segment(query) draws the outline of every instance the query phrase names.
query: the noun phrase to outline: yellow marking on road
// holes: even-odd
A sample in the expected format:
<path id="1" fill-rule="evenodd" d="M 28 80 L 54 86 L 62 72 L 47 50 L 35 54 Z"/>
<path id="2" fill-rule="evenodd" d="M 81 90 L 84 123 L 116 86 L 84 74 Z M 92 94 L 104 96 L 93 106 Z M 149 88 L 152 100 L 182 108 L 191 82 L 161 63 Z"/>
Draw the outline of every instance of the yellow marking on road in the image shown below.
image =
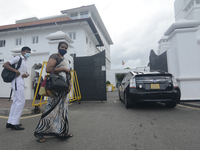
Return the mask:
<path id="1" fill-rule="evenodd" d="M 8 117 L 2 116 L 0 116 L 0 118 L 3 118 L 8 119 Z"/>
<path id="2" fill-rule="evenodd" d="M 188 106 L 182 105 L 177 105 L 179 106 L 188 108 L 198 110 L 200 110 L 200 108 L 197 108 Z"/>
<path id="3" fill-rule="evenodd" d="M 21 119 L 24 119 L 36 117 L 41 115 L 43 113 L 39 113 L 41 114 L 34 115 L 23 117 L 19 118 Z M 6 116 L 0 116 L 0 118 L 8 119 L 8 117 Z"/>
<path id="4" fill-rule="evenodd" d="M 19 118 L 21 119 L 24 119 L 36 117 L 42 115 L 42 113 L 39 114 L 33 115 L 32 115 L 24 117 Z M 0 118 L 8 119 L 8 117 L 6 116 L 0 116 Z M 72 103 L 68 104 L 70 105 L 74 104 Z"/>
<path id="5" fill-rule="evenodd" d="M 19 119 L 24 119 L 36 117 L 42 115 L 42 113 L 39 114 L 30 116 L 22 117 Z"/>

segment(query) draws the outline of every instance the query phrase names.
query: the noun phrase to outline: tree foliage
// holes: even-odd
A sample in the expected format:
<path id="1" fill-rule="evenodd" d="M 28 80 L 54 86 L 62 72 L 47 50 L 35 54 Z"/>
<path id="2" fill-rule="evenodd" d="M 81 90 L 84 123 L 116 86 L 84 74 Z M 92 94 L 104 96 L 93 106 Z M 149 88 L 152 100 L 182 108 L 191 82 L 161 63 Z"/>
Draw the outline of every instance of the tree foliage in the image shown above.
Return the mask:
<path id="1" fill-rule="evenodd" d="M 110 81 L 106 81 L 106 84 L 111 84 Z"/>
<path id="2" fill-rule="evenodd" d="M 116 75 L 117 81 L 121 82 L 125 76 L 125 74 L 118 74 Z"/>

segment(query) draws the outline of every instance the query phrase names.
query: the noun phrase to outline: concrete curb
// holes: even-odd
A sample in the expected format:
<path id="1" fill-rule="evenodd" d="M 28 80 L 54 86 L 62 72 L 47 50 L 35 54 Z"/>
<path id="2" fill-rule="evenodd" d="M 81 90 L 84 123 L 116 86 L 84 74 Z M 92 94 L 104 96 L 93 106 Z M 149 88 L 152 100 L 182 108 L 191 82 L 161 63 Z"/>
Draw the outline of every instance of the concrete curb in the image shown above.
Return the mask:
<path id="1" fill-rule="evenodd" d="M 29 115 L 34 113 L 34 109 L 23 109 L 22 115 Z M 5 115 L 8 116 L 10 112 L 10 109 L 0 108 L 0 113 L 1 115 Z"/>
<path id="2" fill-rule="evenodd" d="M 37 114 L 34 112 L 34 108 L 30 108 L 32 109 L 23 109 L 21 117 L 22 116 L 26 115 Z M 4 115 L 9 116 L 10 110 L 10 108 L 0 108 L 0 115 Z M 44 111 L 43 110 L 42 108 L 40 112 Z"/>

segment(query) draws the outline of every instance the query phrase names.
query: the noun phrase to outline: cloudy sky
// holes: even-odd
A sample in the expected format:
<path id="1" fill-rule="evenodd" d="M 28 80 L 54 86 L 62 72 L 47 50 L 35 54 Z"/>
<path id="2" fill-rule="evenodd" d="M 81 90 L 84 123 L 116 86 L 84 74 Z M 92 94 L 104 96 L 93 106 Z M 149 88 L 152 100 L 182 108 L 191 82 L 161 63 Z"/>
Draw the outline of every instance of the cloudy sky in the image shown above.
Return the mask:
<path id="1" fill-rule="evenodd" d="M 157 52 L 158 46 L 158 42 L 170 25 L 175 22 L 174 15 L 174 0 L 107 0 L 74 0 L 70 1 L 64 0 L 56 0 L 52 1 L 48 0 L 2 0 L 0 7 L 0 25 L 14 24 L 16 20 L 32 17 L 36 17 L 40 18 L 55 15 L 61 14 L 60 10 L 64 10 L 88 5 L 95 4 L 104 23 L 114 43 L 111 47 L 111 69 L 122 69 L 122 59 L 125 63 L 124 68 L 128 67 L 131 68 L 142 67 L 147 65 L 149 61 L 149 56 L 151 48 Z"/>

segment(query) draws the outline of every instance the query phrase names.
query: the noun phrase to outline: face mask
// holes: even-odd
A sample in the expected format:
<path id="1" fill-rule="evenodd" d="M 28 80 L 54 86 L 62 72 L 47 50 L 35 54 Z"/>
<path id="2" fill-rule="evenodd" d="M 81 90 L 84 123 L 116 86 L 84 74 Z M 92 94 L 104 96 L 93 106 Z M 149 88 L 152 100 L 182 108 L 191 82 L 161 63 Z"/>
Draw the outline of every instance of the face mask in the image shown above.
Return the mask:
<path id="1" fill-rule="evenodd" d="M 24 56 L 24 57 L 29 58 L 31 54 L 32 53 L 26 53 Z"/>
<path id="2" fill-rule="evenodd" d="M 66 54 L 68 52 L 66 50 L 60 49 L 59 48 L 59 52 L 62 56 Z"/>

